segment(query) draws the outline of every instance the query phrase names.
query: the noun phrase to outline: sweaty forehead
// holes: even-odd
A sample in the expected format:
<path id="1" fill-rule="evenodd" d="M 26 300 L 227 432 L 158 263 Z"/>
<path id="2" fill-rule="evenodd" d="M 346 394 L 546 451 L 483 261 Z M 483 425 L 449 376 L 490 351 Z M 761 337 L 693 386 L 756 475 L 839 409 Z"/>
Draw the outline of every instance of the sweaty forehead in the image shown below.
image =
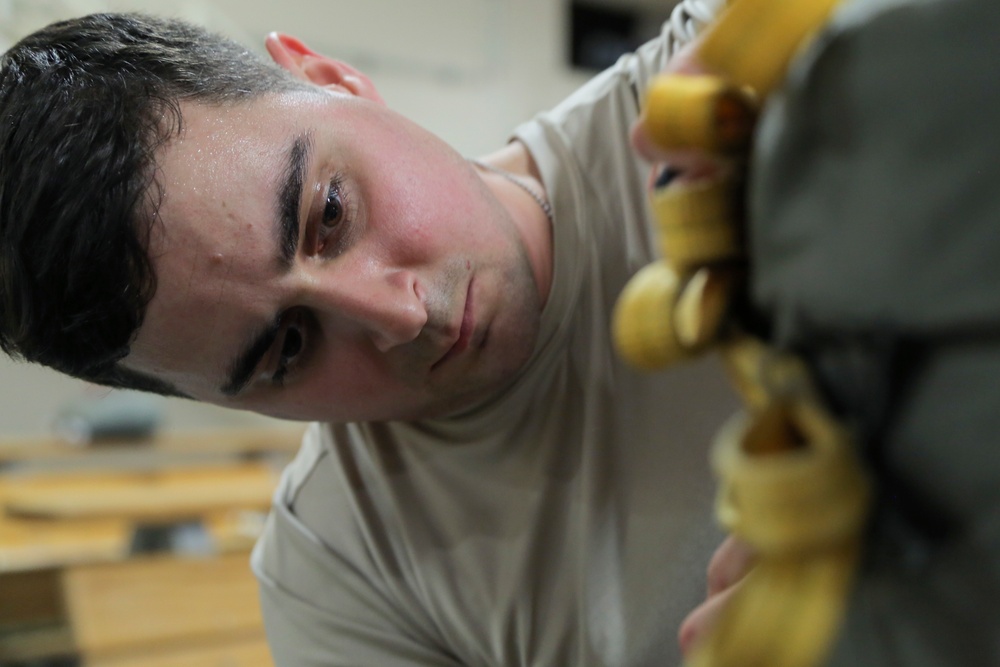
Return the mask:
<path id="1" fill-rule="evenodd" d="M 278 109 L 266 99 L 259 103 L 225 106 L 185 105 L 183 131 L 161 149 L 158 161 L 158 183 L 162 195 L 150 239 L 149 251 L 158 284 L 125 364 L 167 380 L 196 397 L 207 398 L 220 383 L 236 343 L 246 336 L 246 330 L 273 316 L 264 290 L 273 276 L 274 258 L 274 191 L 282 170 L 282 153 L 293 132 L 288 121 L 268 122 Z"/>
<path id="2" fill-rule="evenodd" d="M 322 97 L 305 91 L 278 93 L 232 104 L 209 105 L 198 102 L 181 103 L 182 121 L 181 131 L 157 152 L 156 181 L 160 191 L 159 205 L 162 219 L 180 216 L 208 223 L 218 214 L 245 215 L 251 206 L 272 206 L 288 150 L 296 137 L 311 132 L 311 125 L 317 122 L 314 110 Z M 173 225 L 159 225 L 168 235 Z"/>
<path id="3" fill-rule="evenodd" d="M 270 106 L 263 100 L 233 105 L 206 105 L 198 103 L 182 104 L 182 130 L 161 148 L 157 155 L 157 179 L 165 197 L 172 203 L 177 200 L 195 199 L 209 187 L 223 184 L 229 178 L 242 174 L 246 178 L 254 176 L 254 171 L 266 168 L 268 152 L 279 138 L 281 129 L 265 122 L 266 117 L 272 116 Z"/>

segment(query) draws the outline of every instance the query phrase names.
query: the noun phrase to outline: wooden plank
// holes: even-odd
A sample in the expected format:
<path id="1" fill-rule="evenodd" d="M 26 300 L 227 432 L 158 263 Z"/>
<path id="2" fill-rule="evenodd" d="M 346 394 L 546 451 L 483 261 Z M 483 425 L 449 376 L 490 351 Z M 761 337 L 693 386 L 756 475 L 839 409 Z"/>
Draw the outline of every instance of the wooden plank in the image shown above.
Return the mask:
<path id="1" fill-rule="evenodd" d="M 93 458 L 95 454 L 137 450 L 157 454 L 189 453 L 202 455 L 207 454 L 253 456 L 271 453 L 292 454 L 298 449 L 303 431 L 301 424 L 287 427 L 242 429 L 218 429 L 184 432 L 167 432 L 158 434 L 148 440 L 124 441 L 98 445 L 76 446 L 54 437 L 24 438 L 0 438 L 0 467 L 14 463 L 29 461 L 42 461 L 83 460 Z"/>
<path id="2" fill-rule="evenodd" d="M 134 654 L 109 658 L 94 658 L 84 661 L 84 667 L 274 667 L 264 635 L 259 633 L 246 639 L 196 646 L 190 646 L 172 650 L 155 652 L 144 651 Z"/>
<path id="3" fill-rule="evenodd" d="M 4 480 L 0 498 L 7 513 L 14 516 L 71 519 L 126 518 L 134 521 L 167 522 L 195 519 L 206 513 L 239 508 L 266 509 L 278 480 L 278 472 L 269 465 L 248 463 L 240 465 L 169 469 L 144 472 L 90 472 L 39 474 Z"/>
<path id="4" fill-rule="evenodd" d="M 38 571 L 0 574 L 0 631 L 4 632 L 26 626 L 60 623 L 63 615 L 58 573 L 54 570 L 42 570 Z"/>
<path id="5" fill-rule="evenodd" d="M 72 636 L 65 621 L 60 584 L 60 574 L 55 570 L 0 574 L 0 665 L 16 661 L 25 661 L 48 657 L 73 654 Z"/>
<path id="6" fill-rule="evenodd" d="M 28 572 L 71 565 L 119 561 L 127 558 L 135 525 L 131 520 L 118 518 L 62 520 L 0 516 L 0 578 L 6 573 Z M 207 514 L 200 519 L 211 541 L 211 548 L 219 554 L 250 550 L 258 538 L 267 511 L 239 509 Z M 3 603 L 4 589 L 0 586 L 0 607 Z"/>
<path id="7" fill-rule="evenodd" d="M 54 521 L 46 519 L 0 516 L 0 573 L 45 569 L 70 564 L 123 560 L 128 555 L 131 527 L 128 521 L 121 519 L 100 519 L 69 521 Z"/>
<path id="8" fill-rule="evenodd" d="M 242 553 L 212 558 L 197 559 L 160 557 L 127 561 L 115 564 L 70 567 L 63 574 L 63 588 L 67 614 L 78 650 L 91 659 L 120 656 L 130 651 L 144 651 L 148 653 L 195 644 L 239 639 L 261 632 L 263 627 L 259 607 L 257 584 L 249 568 L 248 554 Z"/>
<path id="9" fill-rule="evenodd" d="M 33 663 L 37 659 L 41 664 L 46 664 L 46 659 L 57 657 L 67 657 L 75 655 L 75 649 L 69 627 L 64 624 L 53 624 L 24 629 L 13 633 L 0 633 L 0 665 L 6 665 L 16 661 Z"/>

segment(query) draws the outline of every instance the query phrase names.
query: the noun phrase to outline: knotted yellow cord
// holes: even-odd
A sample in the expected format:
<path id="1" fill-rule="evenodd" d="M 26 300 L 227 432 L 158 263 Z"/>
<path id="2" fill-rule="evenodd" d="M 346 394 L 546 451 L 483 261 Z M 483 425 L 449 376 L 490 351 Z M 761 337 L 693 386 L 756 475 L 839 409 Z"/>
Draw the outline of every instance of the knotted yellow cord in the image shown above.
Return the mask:
<path id="1" fill-rule="evenodd" d="M 745 251 L 737 185 L 721 181 L 669 186 L 653 194 L 664 258 L 643 269 L 627 285 L 616 307 L 613 334 L 622 356 L 641 368 L 654 369 L 692 356 L 711 346 L 719 348 L 748 409 L 721 430 L 711 456 L 720 484 L 716 511 L 721 524 L 755 548 L 759 559 L 711 633 L 693 652 L 689 667 L 813 667 L 823 661 L 837 632 L 856 567 L 869 500 L 868 484 L 847 432 L 827 413 L 804 364 L 742 334 L 737 323 L 726 322 L 727 306 L 745 286 Z M 648 93 L 643 121 L 651 138 L 665 149 L 692 148 L 738 157 L 747 151 L 757 104 L 779 84 L 791 60 L 827 19 L 838 0 L 736 0 L 707 33 L 697 52 L 702 62 L 722 76 L 665 76 L 656 81 Z"/>

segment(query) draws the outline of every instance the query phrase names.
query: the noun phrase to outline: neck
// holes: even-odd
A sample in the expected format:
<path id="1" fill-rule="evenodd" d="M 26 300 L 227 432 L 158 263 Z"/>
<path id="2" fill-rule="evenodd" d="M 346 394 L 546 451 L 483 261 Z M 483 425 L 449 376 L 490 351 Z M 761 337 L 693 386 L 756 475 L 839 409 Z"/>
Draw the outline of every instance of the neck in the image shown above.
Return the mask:
<path id="1" fill-rule="evenodd" d="M 481 177 L 507 211 L 520 234 L 531 266 L 542 304 L 546 304 L 551 285 L 553 268 L 551 207 L 536 164 L 524 145 L 515 141 L 477 161 Z"/>
<path id="2" fill-rule="evenodd" d="M 537 182 L 540 192 L 544 193 L 541 176 L 536 163 L 527 148 L 520 142 L 515 140 L 507 144 L 503 147 L 482 157 L 479 161 L 503 170 L 513 175 Z"/>

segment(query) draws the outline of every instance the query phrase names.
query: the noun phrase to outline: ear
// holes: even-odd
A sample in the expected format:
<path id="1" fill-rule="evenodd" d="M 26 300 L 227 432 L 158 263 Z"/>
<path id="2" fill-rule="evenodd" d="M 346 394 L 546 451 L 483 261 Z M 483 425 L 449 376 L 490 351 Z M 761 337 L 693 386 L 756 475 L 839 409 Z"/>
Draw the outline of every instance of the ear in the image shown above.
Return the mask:
<path id="1" fill-rule="evenodd" d="M 332 91 L 364 98 L 383 105 L 384 101 L 369 78 L 348 64 L 317 53 L 295 37 L 278 33 L 270 33 L 265 40 L 266 49 L 276 64 L 287 70 L 295 77 Z"/>

